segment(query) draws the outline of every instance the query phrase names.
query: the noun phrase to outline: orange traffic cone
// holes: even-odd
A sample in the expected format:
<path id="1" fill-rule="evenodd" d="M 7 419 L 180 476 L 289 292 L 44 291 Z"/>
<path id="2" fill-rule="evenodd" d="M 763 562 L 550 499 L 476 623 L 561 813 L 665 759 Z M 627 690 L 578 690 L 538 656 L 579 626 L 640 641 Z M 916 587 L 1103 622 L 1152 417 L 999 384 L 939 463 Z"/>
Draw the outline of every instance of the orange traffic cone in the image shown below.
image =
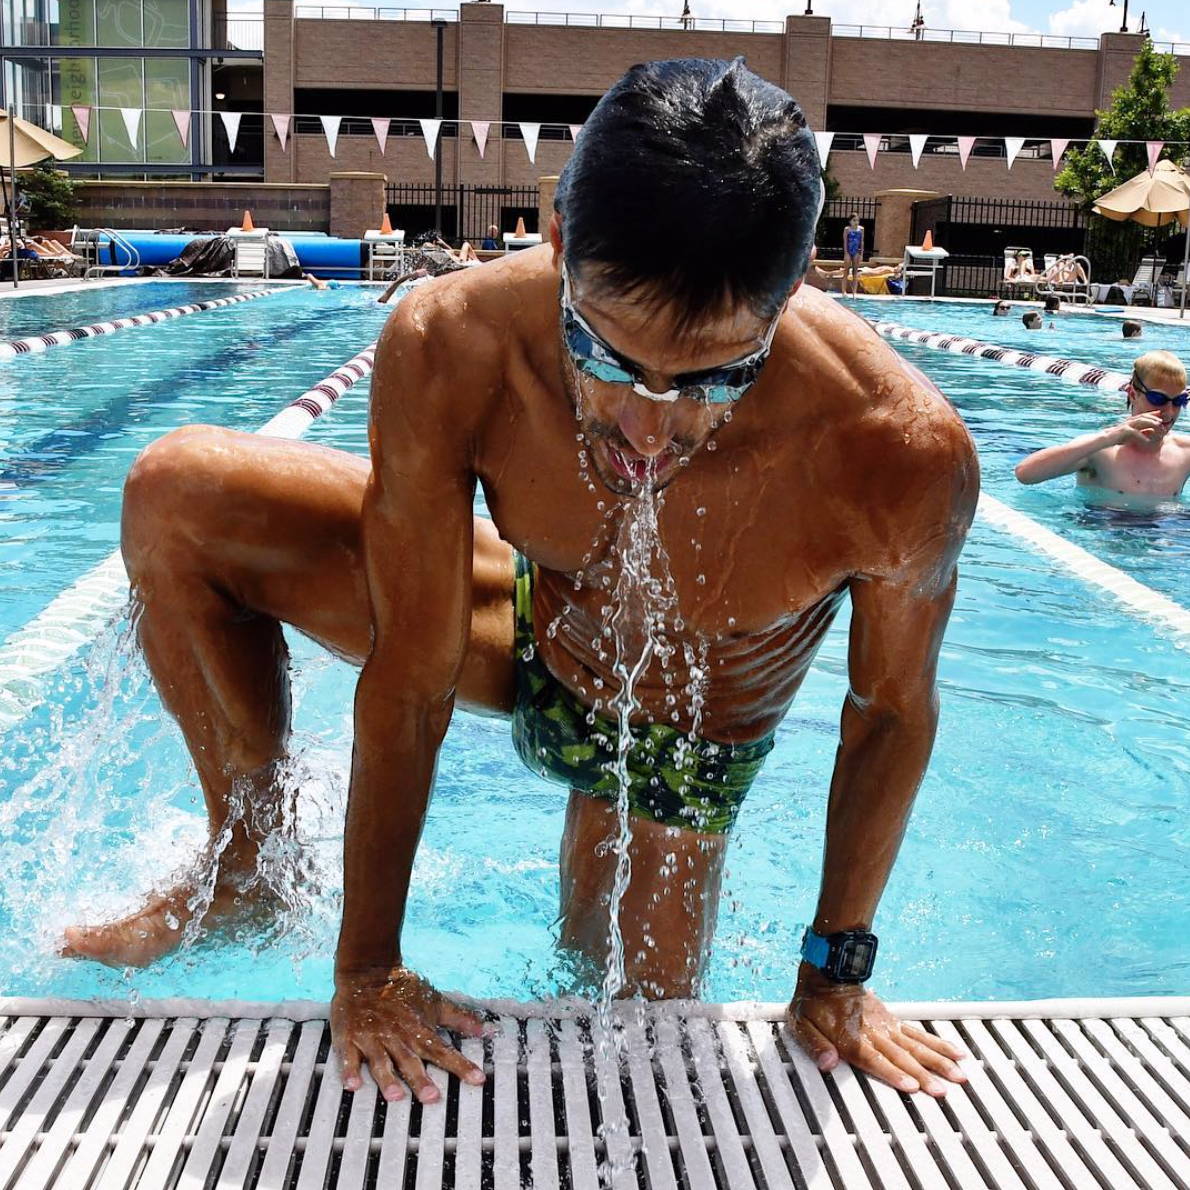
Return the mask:
<path id="1" fill-rule="evenodd" d="M 525 238 L 527 234 L 525 224 L 523 217 L 518 217 L 514 234 L 516 239 Z"/>
<path id="2" fill-rule="evenodd" d="M 932 229 L 927 229 L 922 245 L 923 250 L 927 251 L 932 249 L 934 245 L 933 244 Z"/>
<path id="3" fill-rule="evenodd" d="M 255 230 L 250 210 L 245 210 L 241 227 L 241 231 L 250 232 Z"/>
<path id="4" fill-rule="evenodd" d="M 387 208 L 383 214 L 380 230 L 381 235 L 390 236 L 393 234 L 393 229 Z"/>

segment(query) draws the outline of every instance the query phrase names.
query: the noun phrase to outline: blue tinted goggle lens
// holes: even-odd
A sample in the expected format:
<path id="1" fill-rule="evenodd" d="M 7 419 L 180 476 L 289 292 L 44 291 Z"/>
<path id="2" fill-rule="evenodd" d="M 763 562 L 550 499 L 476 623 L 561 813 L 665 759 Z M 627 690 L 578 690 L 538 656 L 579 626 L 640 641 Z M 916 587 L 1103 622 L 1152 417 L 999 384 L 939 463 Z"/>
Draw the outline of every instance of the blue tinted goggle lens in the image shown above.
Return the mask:
<path id="1" fill-rule="evenodd" d="M 1144 394 L 1149 402 L 1156 407 L 1163 407 L 1167 403 L 1179 408 L 1185 408 L 1190 401 L 1190 394 L 1185 392 L 1177 396 L 1170 396 L 1145 389 Z"/>

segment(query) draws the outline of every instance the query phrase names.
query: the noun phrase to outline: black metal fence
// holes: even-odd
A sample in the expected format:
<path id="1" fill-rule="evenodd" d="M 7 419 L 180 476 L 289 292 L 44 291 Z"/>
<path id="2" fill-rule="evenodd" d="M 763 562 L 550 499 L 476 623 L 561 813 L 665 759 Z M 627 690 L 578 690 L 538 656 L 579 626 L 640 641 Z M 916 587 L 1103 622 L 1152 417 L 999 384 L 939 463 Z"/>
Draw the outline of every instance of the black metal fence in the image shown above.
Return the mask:
<path id="1" fill-rule="evenodd" d="M 477 247 L 493 225 L 501 233 L 515 230 L 518 218 L 524 218 L 526 231 L 538 232 L 539 211 L 537 186 L 507 187 L 464 185 L 444 185 L 441 192 L 442 208 L 442 235 L 456 242 L 467 240 Z M 432 183 L 405 183 L 386 185 L 386 203 L 392 226 L 404 229 L 408 243 L 417 233 L 434 229 L 437 190 Z"/>

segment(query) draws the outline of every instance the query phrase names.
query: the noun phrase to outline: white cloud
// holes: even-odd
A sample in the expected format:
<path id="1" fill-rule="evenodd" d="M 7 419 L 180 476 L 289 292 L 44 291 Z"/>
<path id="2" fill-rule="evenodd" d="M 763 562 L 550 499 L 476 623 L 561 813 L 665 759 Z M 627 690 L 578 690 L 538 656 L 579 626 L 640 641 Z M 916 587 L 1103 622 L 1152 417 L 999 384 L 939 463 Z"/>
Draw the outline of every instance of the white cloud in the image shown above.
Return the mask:
<path id="1" fill-rule="evenodd" d="M 1076 0 L 1067 8 L 1050 14 L 1048 20 L 1050 33 L 1062 36 L 1083 36 L 1096 37 L 1101 33 L 1119 28 L 1120 14 L 1110 9 L 1105 0 Z"/>

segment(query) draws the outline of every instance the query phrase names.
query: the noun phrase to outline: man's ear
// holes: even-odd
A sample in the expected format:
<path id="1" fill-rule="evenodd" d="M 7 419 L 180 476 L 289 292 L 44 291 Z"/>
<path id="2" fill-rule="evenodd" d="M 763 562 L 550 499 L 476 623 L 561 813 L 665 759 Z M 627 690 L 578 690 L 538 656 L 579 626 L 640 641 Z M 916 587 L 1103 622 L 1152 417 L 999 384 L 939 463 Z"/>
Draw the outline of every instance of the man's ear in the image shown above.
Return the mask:
<path id="1" fill-rule="evenodd" d="M 549 240 L 553 248 L 553 266 L 558 267 L 563 252 L 562 231 L 562 220 L 559 212 L 554 211 L 549 221 Z"/>

